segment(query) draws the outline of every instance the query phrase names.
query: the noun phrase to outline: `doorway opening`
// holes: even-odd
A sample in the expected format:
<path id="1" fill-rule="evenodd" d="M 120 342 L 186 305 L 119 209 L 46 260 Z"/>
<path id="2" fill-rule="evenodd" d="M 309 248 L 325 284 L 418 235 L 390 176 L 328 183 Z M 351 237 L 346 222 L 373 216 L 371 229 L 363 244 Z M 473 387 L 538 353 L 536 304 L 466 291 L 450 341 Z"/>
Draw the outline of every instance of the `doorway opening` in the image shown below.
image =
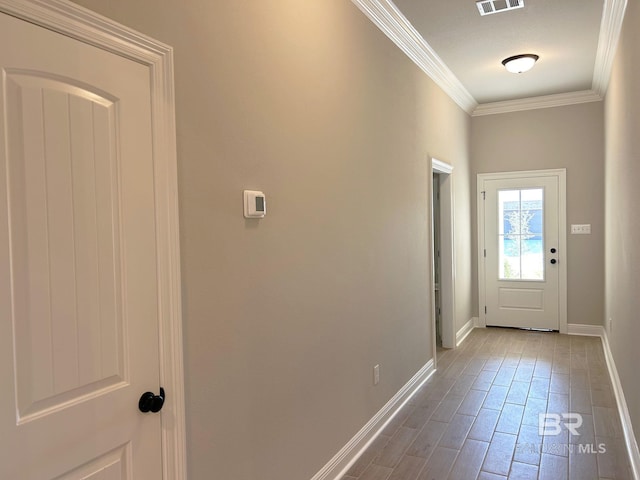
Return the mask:
<path id="1" fill-rule="evenodd" d="M 434 280 L 434 313 L 436 346 L 442 348 L 442 311 L 440 289 L 440 281 L 441 277 L 440 272 L 441 268 L 440 245 L 440 184 L 439 173 L 433 173 L 433 189 L 432 193 L 433 209 L 433 261 L 434 267 L 433 272 Z"/>
<path id="2" fill-rule="evenodd" d="M 432 287 L 433 348 L 435 353 L 440 348 L 456 348 L 456 338 L 454 325 L 455 313 L 455 297 L 454 274 L 455 270 L 454 249 L 453 194 L 452 184 L 453 180 L 453 167 L 432 157 L 432 166 L 430 209 L 432 224 Z"/>

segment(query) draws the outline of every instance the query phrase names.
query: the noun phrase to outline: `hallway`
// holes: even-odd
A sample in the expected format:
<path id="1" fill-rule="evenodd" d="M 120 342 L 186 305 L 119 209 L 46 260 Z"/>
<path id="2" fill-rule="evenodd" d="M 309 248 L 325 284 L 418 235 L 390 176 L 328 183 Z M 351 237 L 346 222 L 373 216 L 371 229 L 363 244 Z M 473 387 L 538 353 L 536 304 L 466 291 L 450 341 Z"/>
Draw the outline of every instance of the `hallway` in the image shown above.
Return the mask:
<path id="1" fill-rule="evenodd" d="M 558 480 L 625 479 L 632 478 L 615 400 L 600 338 L 585 337 L 506 329 L 474 329 L 458 349 L 438 352 L 438 370 L 410 400 L 349 470 L 342 480 L 458 480 L 523 479 Z M 558 414 L 547 418 L 547 431 L 540 437 L 538 430 L 539 413 Z M 560 423 L 560 414 L 572 413 Z"/>

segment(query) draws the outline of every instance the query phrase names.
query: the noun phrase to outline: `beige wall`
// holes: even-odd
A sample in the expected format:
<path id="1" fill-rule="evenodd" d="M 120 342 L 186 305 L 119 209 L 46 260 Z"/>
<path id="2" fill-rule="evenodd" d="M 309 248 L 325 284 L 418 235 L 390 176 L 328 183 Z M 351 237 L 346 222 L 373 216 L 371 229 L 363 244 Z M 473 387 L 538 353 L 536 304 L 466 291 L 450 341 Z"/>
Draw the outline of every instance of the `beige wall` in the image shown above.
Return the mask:
<path id="1" fill-rule="evenodd" d="M 183 278 L 188 447 L 190 479 L 274 480 L 311 478 L 432 356 L 429 287 L 428 154 L 455 165 L 458 265 L 458 324 L 471 317 L 469 178 L 469 117 L 456 106 L 347 0 L 304 1 L 172 0 L 78 0 L 82 4 L 175 47 L 179 181 Z M 262 220 L 245 220 L 242 215 L 242 189 L 261 189 L 267 194 L 268 216 Z M 372 366 L 381 365 L 381 384 L 372 387 Z"/>
<path id="2" fill-rule="evenodd" d="M 605 116 L 606 120 L 606 161 L 605 165 L 606 195 L 606 310 L 604 319 L 612 319 L 611 329 L 608 333 L 610 344 L 637 439 L 640 431 L 640 384 L 638 380 L 640 325 L 639 317 L 640 307 L 640 216 L 638 212 L 640 205 L 640 91 L 638 87 L 640 80 L 640 5 L 636 2 L 629 2 L 624 23 L 623 31 L 606 100 Z"/>
<path id="3" fill-rule="evenodd" d="M 478 173 L 567 168 L 567 224 L 591 224 L 592 235 L 567 235 L 568 275 L 567 284 L 568 323 L 601 325 L 603 320 L 604 301 L 604 149 L 603 102 L 576 105 L 477 117 L 472 118 L 471 136 L 473 189 L 472 208 L 476 212 L 476 187 L 475 178 Z M 477 240 L 474 234 L 473 258 L 474 278 L 477 278 Z M 474 311 L 478 311 L 476 286 L 474 286 Z M 475 222 L 472 230 L 476 232 Z"/>

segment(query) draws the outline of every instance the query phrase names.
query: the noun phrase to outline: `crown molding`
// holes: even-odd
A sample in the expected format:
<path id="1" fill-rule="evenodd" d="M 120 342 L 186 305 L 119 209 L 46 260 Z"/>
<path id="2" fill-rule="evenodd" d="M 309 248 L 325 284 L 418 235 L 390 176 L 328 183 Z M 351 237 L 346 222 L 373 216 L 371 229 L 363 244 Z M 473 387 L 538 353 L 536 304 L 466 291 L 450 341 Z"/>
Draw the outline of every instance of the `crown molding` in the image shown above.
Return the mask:
<path id="1" fill-rule="evenodd" d="M 513 112 L 547 108 L 593 102 L 602 101 L 604 98 L 592 90 L 586 90 L 584 91 L 574 92 L 542 96 L 519 99 L 481 104 L 471 113 L 472 117 Z"/>
<path id="2" fill-rule="evenodd" d="M 479 104 L 444 63 L 432 48 L 415 29 L 391 0 L 351 0 L 355 5 L 386 35 L 458 105 L 469 114 Z"/>
<path id="3" fill-rule="evenodd" d="M 602 97 L 604 97 L 606 93 L 611 75 L 614 60 L 620 36 L 627 4 L 627 0 L 605 0 L 595 64 L 592 89 Z"/>
<path id="4" fill-rule="evenodd" d="M 607 90 L 628 0 L 604 0 L 604 6 L 591 90 L 582 91 L 483 104 L 479 104 L 444 63 L 433 49 L 421 36 L 391 0 L 351 0 L 355 5 L 386 35 L 457 104 L 465 111 L 473 116 L 488 115 L 600 101 L 604 98 Z"/>

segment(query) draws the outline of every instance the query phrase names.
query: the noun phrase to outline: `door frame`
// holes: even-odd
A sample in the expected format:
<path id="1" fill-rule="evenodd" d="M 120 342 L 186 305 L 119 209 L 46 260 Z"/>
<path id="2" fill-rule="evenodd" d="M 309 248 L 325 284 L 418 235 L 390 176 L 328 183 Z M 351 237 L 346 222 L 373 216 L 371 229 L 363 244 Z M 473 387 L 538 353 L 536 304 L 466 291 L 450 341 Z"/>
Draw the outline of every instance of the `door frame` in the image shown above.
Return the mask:
<path id="1" fill-rule="evenodd" d="M 558 283 L 558 307 L 559 331 L 566 334 L 568 330 L 567 325 L 567 234 L 566 208 L 566 169 L 557 169 L 487 173 L 477 175 L 477 239 L 479 315 L 479 326 L 486 327 L 486 313 L 483 307 L 486 303 L 485 266 L 484 256 L 485 218 L 484 204 L 482 196 L 484 192 L 484 182 L 490 180 L 501 180 L 538 177 L 556 177 L 558 181 L 558 272 L 559 276 Z"/>
<path id="2" fill-rule="evenodd" d="M 156 216 L 156 240 L 157 252 L 160 371 L 160 382 L 168 393 L 161 415 L 162 435 L 162 459 L 163 479 L 186 479 L 186 443 L 182 327 L 182 319 L 177 182 L 177 165 L 173 65 L 173 52 L 172 48 L 69 1 L 63 0 L 0 0 L 0 12 L 13 16 L 136 62 L 149 68 L 151 97 L 153 158 Z"/>
<path id="3" fill-rule="evenodd" d="M 431 157 L 430 192 L 433 192 L 433 173 L 439 174 L 440 182 L 440 275 L 442 338 L 442 347 L 447 348 L 456 348 L 455 315 L 455 266 L 453 202 L 453 166 Z M 431 305 L 434 352 L 436 351 L 435 300 L 435 259 L 432 247 L 431 250 Z M 429 210 L 432 242 L 434 237 L 433 198 L 432 193 L 429 198 Z"/>

